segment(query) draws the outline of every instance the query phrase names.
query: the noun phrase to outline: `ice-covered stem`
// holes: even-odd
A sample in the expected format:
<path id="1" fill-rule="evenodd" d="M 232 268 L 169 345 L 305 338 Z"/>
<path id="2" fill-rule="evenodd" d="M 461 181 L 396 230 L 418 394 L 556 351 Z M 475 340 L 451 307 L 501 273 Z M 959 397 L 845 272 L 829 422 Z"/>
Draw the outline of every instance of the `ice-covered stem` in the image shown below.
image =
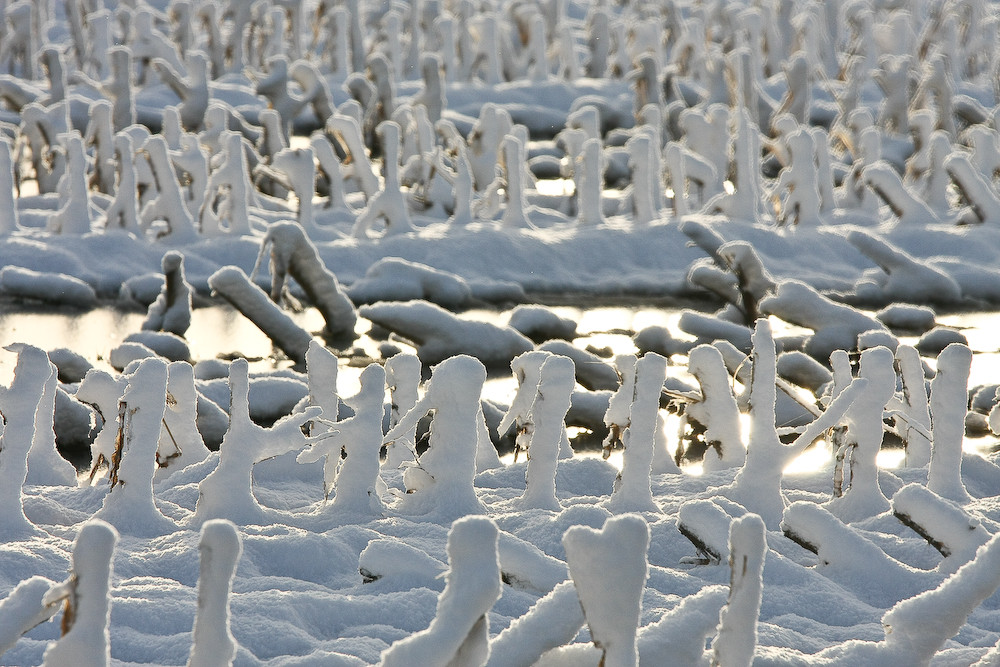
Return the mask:
<path id="1" fill-rule="evenodd" d="M 897 172 L 886 161 L 878 161 L 865 167 L 862 171 L 862 180 L 870 188 L 888 205 L 893 214 L 897 219 L 896 224 L 908 225 L 938 223 L 942 222 L 938 216 L 927 204 L 908 189 Z"/>
<path id="2" fill-rule="evenodd" d="M 164 276 L 164 286 L 157 298 L 149 307 L 141 328 L 145 330 L 170 332 L 183 337 L 191 323 L 192 289 L 184 277 L 183 254 L 177 251 L 167 251 L 160 262 Z"/>
<path id="3" fill-rule="evenodd" d="M 353 338 L 357 315 L 354 305 L 341 289 L 337 278 L 324 264 L 315 245 L 309 240 L 301 226 L 290 221 L 271 224 L 262 240 L 254 272 L 269 252 L 269 266 L 272 279 L 270 296 L 275 303 L 280 303 L 287 286 L 288 277 L 295 280 L 305 293 L 310 302 L 322 315 L 326 324 L 325 331 L 330 338 Z"/>
<path id="4" fill-rule="evenodd" d="M 604 174 L 606 163 L 601 139 L 591 138 L 584 142 L 580 153 L 577 157 L 574 172 L 577 176 L 577 224 L 581 226 L 598 226 L 604 223 L 602 204 L 604 184 Z"/>
<path id="5" fill-rule="evenodd" d="M 760 516 L 749 514 L 732 521 L 729 540 L 730 589 L 728 602 L 719 613 L 718 633 L 712 644 L 712 665 L 729 667 L 748 666 L 752 663 L 757 640 L 757 626 L 762 596 L 764 560 L 767 550 L 765 525 Z"/>
<path id="6" fill-rule="evenodd" d="M 894 494 L 891 501 L 892 511 L 897 518 L 927 540 L 929 544 L 939 551 L 943 558 L 937 569 L 941 573 L 950 574 L 974 557 L 977 549 L 988 541 L 991 536 L 979 519 L 974 517 L 953 503 L 946 500 L 920 484 L 914 483 L 902 488 Z"/>
<path id="7" fill-rule="evenodd" d="M 423 396 L 384 437 L 385 444 L 411 432 L 417 421 L 431 410 L 435 411 L 427 449 L 414 466 L 405 470 L 403 480 L 408 492 L 401 504 L 401 509 L 416 514 L 439 513 L 444 518 L 484 513 L 484 507 L 475 492 L 476 459 L 481 415 L 480 395 L 486 378 L 486 369 L 479 360 L 463 354 L 449 358 L 434 367 Z"/>
<path id="8" fill-rule="evenodd" d="M 377 491 L 383 433 L 382 424 L 384 413 L 385 370 L 377 364 L 370 364 L 360 375 L 361 389 L 356 396 L 345 401 L 354 411 L 354 415 L 337 423 L 327 432 L 316 438 L 312 445 L 298 455 L 297 461 L 301 463 L 313 463 L 325 457 L 324 478 L 327 496 L 335 490 L 332 508 L 335 513 L 346 513 L 352 515 L 377 515 L 381 513 L 382 503 Z"/>
<path id="9" fill-rule="evenodd" d="M 242 543 L 236 527 L 232 522 L 224 520 L 209 520 L 202 525 L 199 544 L 200 562 L 197 608 L 192 632 L 193 638 L 188 667 L 212 667 L 231 664 L 236 655 L 237 643 L 231 632 L 229 600 L 233 581 L 242 550 Z"/>
<path id="10" fill-rule="evenodd" d="M 42 576 L 34 576 L 20 582 L 0 604 L 0 656 L 13 647 L 21 637 L 35 627 L 50 619 L 60 610 L 58 603 L 43 604 L 44 598 L 55 583 Z M 573 592 L 572 599 L 577 608 L 575 592 Z M 582 613 L 580 613 L 580 625 L 582 625 Z M 572 585 L 568 586 L 572 593 Z"/>
<path id="11" fill-rule="evenodd" d="M 572 581 L 564 581 L 539 600 L 522 616 L 516 619 L 491 642 L 489 660 L 485 667 L 531 667 L 546 651 L 571 642 L 585 622 L 579 599 Z"/>
<path id="12" fill-rule="evenodd" d="M 389 428 L 391 431 L 400 420 L 417 402 L 421 371 L 421 364 L 417 355 L 406 353 L 398 353 L 385 361 L 386 383 L 390 392 L 391 402 Z M 416 457 L 416 423 L 414 423 L 408 432 L 400 434 L 396 439 L 386 445 L 386 456 L 383 466 L 389 470 L 399 469 L 406 461 L 414 461 Z"/>
<path id="13" fill-rule="evenodd" d="M 62 198 L 62 204 L 58 210 L 47 219 L 46 231 L 57 234 L 85 234 L 91 231 L 91 219 L 87 180 L 87 166 L 82 137 L 75 130 L 67 136 L 63 134 L 62 139 L 66 157 L 66 168 L 56 187 Z"/>
<path id="14" fill-rule="evenodd" d="M 252 233 L 249 215 L 249 206 L 256 200 L 256 190 L 252 184 L 242 135 L 236 132 L 225 130 L 221 133 L 221 152 L 210 160 L 211 172 L 208 178 L 205 197 L 198 215 L 203 235 L 212 236 L 224 233 L 236 236 L 246 236 Z M 225 222 L 225 227 L 220 226 L 220 222 Z"/>
<path id="15" fill-rule="evenodd" d="M 114 147 L 118 178 L 118 183 L 114 198 L 105 213 L 104 230 L 119 229 L 138 235 L 142 233 L 139 224 L 139 209 L 138 204 L 134 149 L 132 139 L 128 134 L 122 133 L 114 136 Z"/>
<path id="16" fill-rule="evenodd" d="M 175 361 L 167 365 L 167 407 L 164 412 L 156 458 L 158 466 L 154 480 L 161 479 L 187 466 L 202 461 L 210 455 L 197 425 L 198 413 L 198 394 L 196 390 L 193 366 L 185 361 Z"/>
<path id="17" fill-rule="evenodd" d="M 381 143 L 383 154 L 383 187 L 369 201 L 367 206 L 357 217 L 352 232 L 356 238 L 364 238 L 377 220 L 382 219 L 385 224 L 385 235 L 392 235 L 410 232 L 414 230 L 410 217 L 407 203 L 402 191 L 399 178 L 400 126 L 393 121 L 384 121 L 377 126 L 376 131 Z"/>
<path id="18" fill-rule="evenodd" d="M 741 439 L 740 411 L 730 385 L 730 377 L 720 350 L 712 345 L 701 345 L 690 351 L 688 358 L 688 369 L 698 382 L 702 392 L 702 400 L 687 403 L 686 418 L 704 427 L 703 437 L 707 448 L 704 458 L 705 471 L 741 466 L 746 458 L 746 449 Z"/>
<path id="19" fill-rule="evenodd" d="M 359 188 L 370 201 L 379 191 L 380 187 L 378 179 L 373 169 L 365 144 L 361 126 L 357 119 L 342 113 L 336 113 L 327 120 L 326 127 L 326 132 L 332 136 L 347 156 L 344 163 L 347 168 L 346 176 L 357 182 Z"/>
<path id="20" fill-rule="evenodd" d="M 151 358 L 143 361 L 129 378 L 128 384 L 119 402 L 116 443 L 110 462 L 110 486 L 101 508 L 94 517 L 106 521 L 126 534 L 146 537 L 162 535 L 175 531 L 177 526 L 162 514 L 155 505 L 153 495 L 153 478 L 157 463 L 157 449 L 167 398 L 167 364 L 159 358 Z"/>
<path id="21" fill-rule="evenodd" d="M 607 667 L 635 667 L 638 663 L 637 634 L 642 594 L 648 574 L 647 553 L 649 545 L 649 528 L 642 516 L 627 514 L 608 519 L 600 530 L 578 525 L 568 528 L 562 539 L 571 576 L 580 600 L 593 643 L 602 653 L 601 664 Z M 614 576 L 609 576 L 608 563 L 614 563 Z"/>
<path id="22" fill-rule="evenodd" d="M 249 319 L 269 337 L 275 346 L 282 350 L 288 357 L 299 363 L 303 362 L 312 338 L 310 334 L 299 326 L 270 299 L 266 293 L 250 281 L 240 268 L 233 266 L 228 266 L 220 269 L 209 277 L 208 282 L 210 289 L 227 301 Z"/>
<path id="23" fill-rule="evenodd" d="M 901 436 L 906 450 L 905 463 L 907 467 L 919 468 L 929 464 L 931 455 L 930 437 L 931 433 L 931 423 L 927 393 L 922 362 L 916 349 L 909 345 L 899 345 L 895 353 L 896 362 L 902 387 L 902 396 L 901 400 L 902 414 L 893 416 L 896 430 Z"/>
<path id="24" fill-rule="evenodd" d="M 0 534 L 7 540 L 14 540 L 37 531 L 23 513 L 23 487 L 28 473 L 28 456 L 33 442 L 35 423 L 35 411 L 42 399 L 46 383 L 51 373 L 48 357 L 44 351 L 34 346 L 21 344 L 5 347 L 9 351 L 16 351 L 18 355 L 13 381 L 9 387 L 0 387 L 0 414 L 5 422 L 0 437 L 0 501 L 5 509 L 0 515 Z"/>
<path id="25" fill-rule="evenodd" d="M 111 586 L 113 553 L 119 536 L 116 530 L 105 521 L 91 520 L 82 526 L 74 543 L 69 578 L 63 583 L 53 587 L 42 599 L 43 604 L 50 605 L 64 600 L 61 637 L 48 645 L 43 656 L 43 665 L 91 665 L 95 667 L 111 664 L 110 644 Z"/>
<path id="26" fill-rule="evenodd" d="M 648 352 L 635 363 L 635 379 L 632 400 L 630 405 L 628 426 L 622 437 L 624 451 L 622 470 L 616 478 L 613 493 L 605 505 L 613 512 L 641 511 L 646 512 L 658 512 L 659 508 L 652 498 L 650 483 L 651 469 L 660 396 L 666 376 L 667 358 L 653 352 Z"/>
<path id="27" fill-rule="evenodd" d="M 931 382 L 930 395 L 930 412 L 932 427 L 932 443 L 927 488 L 944 498 L 962 504 L 968 503 L 971 499 L 965 488 L 961 475 L 964 427 L 968 403 L 968 382 L 973 353 L 966 345 L 954 343 L 947 346 L 937 358 L 937 373 Z"/>
<path id="28" fill-rule="evenodd" d="M 156 230 L 157 238 L 182 244 L 194 241 L 198 235 L 192 218 L 188 211 L 178 182 L 176 173 L 170 159 L 166 142 L 162 135 L 152 135 L 144 143 L 142 151 L 147 160 L 155 182 L 157 193 L 156 198 L 147 202 L 140 212 L 140 219 L 143 229 L 149 231 L 155 222 L 166 222 L 166 230 Z"/>
<path id="29" fill-rule="evenodd" d="M 252 491 L 252 471 L 255 464 L 265 459 L 301 449 L 309 442 L 302 432 L 302 426 L 317 417 L 321 411 L 320 407 L 310 406 L 304 410 L 282 418 L 270 428 L 263 428 L 252 421 L 249 414 L 249 381 L 248 364 L 245 359 L 236 359 L 230 366 L 230 424 L 220 447 L 218 467 L 199 484 L 199 495 L 195 512 L 191 520 L 194 525 L 200 525 L 211 519 L 225 518 L 240 525 L 261 523 L 268 520 L 265 511 L 258 503 Z"/>
<path id="30" fill-rule="evenodd" d="M 893 355 L 889 349 L 881 346 L 864 350 L 861 355 L 858 377 L 867 380 L 867 386 L 861 397 L 856 401 L 846 417 L 847 429 L 843 443 L 836 455 L 842 466 L 838 468 L 843 480 L 834 480 L 843 491 L 843 496 L 832 499 L 827 505 L 828 509 L 839 518 L 848 523 L 871 517 L 889 510 L 889 504 L 879 485 L 876 458 L 881 448 L 884 432 L 883 414 L 896 389 L 896 378 Z"/>
<path id="31" fill-rule="evenodd" d="M 946 171 L 960 191 L 979 222 L 992 225 L 1000 224 L 1000 197 L 994 191 L 991 185 L 973 165 L 968 155 L 959 152 L 955 152 L 950 154 L 944 162 Z"/>
<path id="32" fill-rule="evenodd" d="M 851 405 L 865 390 L 868 381 L 859 378 L 842 391 L 822 415 L 815 420 L 789 445 L 783 445 L 775 429 L 776 373 L 776 357 L 774 343 L 769 322 L 765 319 L 759 319 L 753 335 L 753 356 L 750 401 L 751 428 L 745 463 L 730 486 L 719 489 L 723 494 L 742 504 L 749 510 L 759 514 L 769 526 L 776 527 L 784 510 L 784 499 L 781 491 L 782 469 L 824 432 L 838 423 Z"/>
<path id="33" fill-rule="evenodd" d="M 5 236 L 17 230 L 19 223 L 19 217 L 14 194 L 15 186 L 15 163 L 13 157 L 13 147 L 7 139 L 0 139 L 0 236 Z"/>
<path id="34" fill-rule="evenodd" d="M 427 629 L 396 642 L 381 654 L 380 667 L 409 667 L 413 665 L 483 665 L 490 654 L 488 613 L 501 593 L 500 566 L 497 553 L 498 529 L 493 521 L 484 517 L 464 517 L 454 522 L 449 532 L 446 550 L 449 564 L 445 587 L 438 599 L 435 617 Z"/>
<path id="35" fill-rule="evenodd" d="M 532 428 L 527 450 L 526 489 L 519 502 L 520 507 L 526 509 L 537 508 L 558 511 L 561 507 L 555 493 L 556 468 L 565 427 L 564 419 L 570 407 L 572 393 L 575 386 L 575 365 L 571 359 L 557 355 L 548 355 L 538 369 L 538 381 L 534 399 L 529 410 Z"/>

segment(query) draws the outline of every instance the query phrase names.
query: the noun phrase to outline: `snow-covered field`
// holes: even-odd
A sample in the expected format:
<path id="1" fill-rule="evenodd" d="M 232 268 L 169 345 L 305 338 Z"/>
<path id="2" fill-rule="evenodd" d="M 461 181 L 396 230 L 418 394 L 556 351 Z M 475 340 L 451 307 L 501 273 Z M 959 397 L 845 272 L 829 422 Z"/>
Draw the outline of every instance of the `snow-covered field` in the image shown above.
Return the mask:
<path id="1" fill-rule="evenodd" d="M 413 2 L 16 0 L 0 5 L 0 299 L 83 311 L 112 304 L 146 313 L 139 330 L 109 346 L 102 363 L 31 339 L 4 340 L 16 373 L 0 391 L 0 663 L 15 665 L 702 665 L 1000 665 L 1000 465 L 994 450 L 1000 419 L 996 384 L 969 385 L 973 346 L 934 311 L 996 310 L 1000 300 L 999 8 L 984 0 L 812 2 Z M 583 348 L 576 322 L 530 302 L 573 299 L 714 303 L 719 311 L 684 310 L 674 326 L 637 326 L 626 354 Z M 235 360 L 193 358 L 187 336 L 194 304 L 227 302 L 269 338 L 278 360 L 273 371 Z M 484 382 L 510 370 L 517 388 L 505 403 L 483 399 Z M 603 440 L 608 459 L 573 452 L 570 437 L 584 430 Z M 505 321 L 482 322 L 461 311 L 519 304 Z M 285 310 L 297 301 L 315 310 L 308 327 Z M 92 462 L 81 474 L 58 453 L 63 452 Z"/>

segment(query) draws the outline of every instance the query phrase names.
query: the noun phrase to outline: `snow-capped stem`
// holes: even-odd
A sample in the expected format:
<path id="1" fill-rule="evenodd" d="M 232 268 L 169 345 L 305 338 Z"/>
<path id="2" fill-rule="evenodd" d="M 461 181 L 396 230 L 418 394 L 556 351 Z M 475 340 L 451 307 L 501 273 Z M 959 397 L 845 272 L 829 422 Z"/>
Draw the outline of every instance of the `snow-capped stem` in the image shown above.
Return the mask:
<path id="1" fill-rule="evenodd" d="M 704 437 L 707 448 L 704 458 L 705 470 L 714 470 L 742 465 L 746 457 L 746 449 L 741 440 L 740 414 L 736 399 L 730 386 L 730 377 L 721 353 L 715 346 L 701 345 L 690 351 L 688 358 L 688 370 L 698 380 L 702 393 L 702 401 L 688 402 L 687 417 L 704 427 Z"/>
<path id="2" fill-rule="evenodd" d="M 516 619 L 490 643 L 490 657 L 485 667 L 530 667 L 548 650 L 571 642 L 585 622 L 584 616 L 573 581 L 564 581 L 539 600 L 522 616 Z"/>
<path id="3" fill-rule="evenodd" d="M 122 229 L 137 235 L 141 234 L 139 223 L 139 211 L 137 197 L 137 184 L 133 142 L 129 135 L 123 133 L 114 136 L 114 148 L 118 177 L 118 184 L 113 201 L 105 213 L 104 229 Z"/>
<path id="4" fill-rule="evenodd" d="M 557 355 L 549 355 L 537 370 L 539 379 L 534 400 L 529 411 L 531 421 L 533 425 L 527 452 L 526 489 L 520 501 L 520 507 L 549 509 L 557 512 L 561 506 L 556 498 L 555 489 L 556 467 L 563 433 L 565 416 L 570 407 L 570 402 L 575 383 L 575 365 L 571 359 Z"/>
<path id="5" fill-rule="evenodd" d="M 15 180 L 15 174 L 12 144 L 6 139 L 0 139 L 0 236 L 4 236 L 17 230 L 19 221 L 18 212 L 14 196 Z"/>
<path id="6" fill-rule="evenodd" d="M 91 221 L 87 182 L 87 168 L 82 137 L 78 132 L 74 131 L 67 136 L 62 137 L 67 162 L 66 169 L 59 181 L 57 188 L 63 202 L 59 210 L 50 216 L 46 224 L 46 230 L 56 234 L 85 234 L 91 231 Z"/>
<path id="7" fill-rule="evenodd" d="M 182 195 L 175 171 L 170 159 L 166 142 L 162 135 L 153 135 L 147 139 L 142 149 L 153 175 L 157 190 L 156 198 L 147 202 L 140 212 L 140 222 L 144 230 L 149 233 L 154 223 L 160 222 L 166 225 L 165 229 L 152 231 L 153 235 L 157 238 L 181 244 L 193 242 L 198 235 Z"/>
<path id="8" fill-rule="evenodd" d="M 112 558 L 118 538 L 118 532 L 109 524 L 98 520 L 91 520 L 83 525 L 74 544 L 69 580 L 52 588 L 42 600 L 45 605 L 55 604 L 64 599 L 61 638 L 49 644 L 44 654 L 43 665 L 50 667 L 59 667 L 84 664 L 98 667 L 111 664 L 109 624 L 111 612 L 111 594 Z"/>
<path id="9" fill-rule="evenodd" d="M 0 656 L 12 648 L 21 637 L 33 628 L 48 620 L 60 610 L 58 604 L 54 603 L 46 605 L 43 601 L 48 592 L 53 586 L 55 582 L 40 576 L 34 576 L 19 583 L 0 604 Z M 576 603 L 575 591 L 572 602 Z M 578 610 L 580 605 L 576 604 Z"/>
<path id="10" fill-rule="evenodd" d="M 30 534 L 36 530 L 23 513 L 23 488 L 28 472 L 28 457 L 34 437 L 36 408 L 42 400 L 46 384 L 51 374 L 50 363 L 46 353 L 39 348 L 25 344 L 4 348 L 19 353 L 14 373 L 14 379 L 9 387 L 0 387 L 0 411 L 6 420 L 0 435 L 0 501 L 5 509 L 0 515 L 0 533 L 7 541 Z"/>
<path id="11" fill-rule="evenodd" d="M 229 600 L 236 569 L 242 550 L 241 540 L 234 523 L 224 520 L 211 520 L 202 525 L 199 547 L 200 557 L 200 573 L 198 583 L 198 603 L 192 632 L 193 640 L 187 667 L 217 667 L 223 665 L 231 665 L 236 654 L 237 644 L 230 629 L 230 617 Z"/>
<path id="12" fill-rule="evenodd" d="M 497 554 L 498 529 L 492 520 L 484 517 L 464 517 L 454 522 L 448 536 L 447 548 L 449 567 L 444 591 L 439 595 L 435 617 L 427 629 L 396 642 L 381 654 L 380 667 L 409 667 L 413 665 L 483 665 L 490 654 L 488 613 L 501 593 L 500 565 Z"/>
<path id="13" fill-rule="evenodd" d="M 605 505 L 613 512 L 633 511 L 656 512 L 660 510 L 652 496 L 650 481 L 653 450 L 660 396 L 666 376 L 667 358 L 653 352 L 648 352 L 636 362 L 634 391 L 629 412 L 629 425 L 622 438 L 624 448 L 622 470 L 616 479 L 614 492 Z"/>
<path id="14" fill-rule="evenodd" d="M 525 178 L 523 166 L 526 161 L 526 149 L 520 138 L 513 134 L 506 134 L 500 144 L 499 164 L 503 167 L 504 183 L 507 199 L 507 204 L 501 221 L 504 226 L 510 228 L 530 227 L 531 223 L 527 211 L 527 201 L 525 195 Z"/>
<path id="15" fill-rule="evenodd" d="M 209 277 L 208 284 L 212 290 L 231 304 L 265 333 L 278 348 L 296 362 L 302 363 L 312 338 L 310 334 L 300 327 L 271 300 L 266 293 L 250 281 L 240 268 L 233 266 L 228 266 L 220 269 Z"/>
<path id="16" fill-rule="evenodd" d="M 348 157 L 347 161 L 351 166 L 350 175 L 370 202 L 380 190 L 379 182 L 372 166 L 368 152 L 365 146 L 364 137 L 361 126 L 355 118 L 341 113 L 336 113 L 327 120 L 326 131 L 335 138 Z"/>
<path id="17" fill-rule="evenodd" d="M 164 286 L 157 298 L 148 308 L 146 317 L 141 326 L 143 330 L 164 331 L 183 337 L 191 323 L 192 289 L 184 277 L 183 254 L 177 251 L 167 251 L 160 262 L 164 277 Z"/>
<path id="18" fill-rule="evenodd" d="M 975 559 L 965 565 L 938 587 L 898 603 L 881 618 L 886 634 L 884 645 L 888 654 L 897 658 L 896 664 L 928 664 L 945 642 L 959 632 L 971 613 L 1000 587 L 1000 535 L 996 535 L 977 552 Z"/>
<path id="19" fill-rule="evenodd" d="M 368 515 L 379 514 L 383 507 L 377 491 L 380 462 L 379 455 L 382 445 L 382 422 L 384 414 L 385 372 L 379 364 L 370 364 L 360 375 L 361 388 L 358 394 L 346 402 L 354 409 L 354 415 L 337 423 L 334 429 L 315 439 L 312 445 L 298 455 L 297 462 L 310 463 L 325 458 L 324 477 L 327 495 L 334 489 L 333 512 Z"/>
<path id="20" fill-rule="evenodd" d="M 980 521 L 953 503 L 947 501 L 919 483 L 912 483 L 895 492 L 891 500 L 893 514 L 902 522 L 927 540 L 929 544 L 939 551 L 944 559 L 939 565 L 938 572 L 950 573 L 973 558 L 977 549 L 988 541 L 991 536 Z"/>
<path id="21" fill-rule="evenodd" d="M 26 483 L 30 485 L 61 486 L 76 486 L 76 475 L 74 467 L 56 449 L 55 420 L 55 410 L 58 387 L 58 373 L 54 364 L 48 362 L 47 367 L 49 372 L 43 386 L 40 398 L 36 406 L 28 410 L 28 414 L 34 414 L 34 427 L 31 437 L 31 446 L 27 458 L 28 469 Z M 40 375 L 44 372 L 39 362 L 38 371 Z"/>
<path id="22" fill-rule="evenodd" d="M 903 390 L 903 408 L 906 414 L 904 423 L 900 424 L 901 419 L 895 418 L 897 431 L 901 432 L 906 451 L 905 462 L 906 467 L 920 468 L 928 465 L 931 457 L 931 446 L 930 442 L 931 424 L 928 399 L 922 362 L 916 349 L 909 345 L 899 345 L 895 353 L 895 357 Z"/>
<path id="23" fill-rule="evenodd" d="M 574 172 L 579 174 L 578 178 L 577 201 L 577 224 L 581 226 L 596 226 L 604 224 L 604 217 L 602 207 L 602 195 L 604 187 L 604 174 L 606 163 L 601 140 L 596 138 L 586 139 L 583 144 L 581 152 L 577 158 Z"/>
<path id="24" fill-rule="evenodd" d="M 289 222 L 278 222 L 269 226 L 261 244 L 255 267 L 255 272 L 269 252 L 271 280 L 271 300 L 279 304 L 285 292 L 287 279 L 292 277 L 303 290 L 311 303 L 322 315 L 326 324 L 325 329 L 326 335 L 332 338 L 354 338 L 354 329 L 357 319 L 357 313 L 352 302 L 343 292 L 336 277 L 324 264 L 315 245 L 309 239 L 301 225 Z"/>
<path id="25" fill-rule="evenodd" d="M 383 220 L 385 224 L 385 235 L 390 236 L 414 231 L 409 212 L 408 205 L 401 189 L 399 173 L 400 138 L 401 128 L 396 122 L 389 120 L 379 124 L 376 131 L 382 145 L 383 157 L 383 187 L 369 200 L 367 208 L 358 215 L 351 234 L 357 238 L 364 238 L 377 220 Z"/>
<path id="26" fill-rule="evenodd" d="M 231 362 L 229 382 L 231 395 L 230 410 L 230 424 L 220 447 L 217 467 L 199 485 L 199 494 L 194 515 L 191 519 L 192 525 L 202 525 L 210 519 L 228 519 L 240 525 L 257 524 L 267 520 L 264 509 L 259 505 L 252 491 L 252 478 L 253 466 L 262 460 L 300 449 L 308 444 L 301 427 L 321 414 L 320 407 L 312 406 L 282 418 L 269 428 L 264 428 L 254 423 L 249 416 L 249 373 L 247 360 L 241 358 Z"/>
<path id="27" fill-rule="evenodd" d="M 962 450 L 968 399 L 968 381 L 973 354 L 967 346 L 953 343 L 943 350 L 937 360 L 937 373 L 931 382 L 930 401 L 930 413 L 932 425 L 932 446 L 928 474 L 928 489 L 947 499 L 963 504 L 971 501 L 961 477 Z"/>
<path id="28" fill-rule="evenodd" d="M 391 397 L 391 407 L 389 423 L 389 429 L 392 430 L 400 420 L 417 402 L 421 371 L 421 362 L 415 354 L 399 353 L 387 359 L 385 365 L 386 381 Z M 413 461 L 416 456 L 416 425 L 415 422 L 408 432 L 400 434 L 395 440 L 387 445 L 384 466 L 388 471 L 400 468 L 404 462 Z"/>
<path id="29" fill-rule="evenodd" d="M 887 162 L 879 161 L 865 167 L 862 172 L 862 180 L 870 188 L 888 205 L 897 219 L 897 224 L 911 225 L 941 222 L 939 218 L 929 206 L 908 189 L 899 175 Z"/>
<path id="30" fill-rule="evenodd" d="M 638 663 L 637 634 L 642 594 L 648 574 L 647 554 L 649 545 L 649 527 L 641 515 L 627 514 L 608 519 L 600 530 L 578 525 L 569 528 L 562 537 L 571 576 L 577 591 L 593 643 L 602 653 L 601 664 L 607 667 L 635 667 Z M 609 563 L 615 563 L 613 577 L 608 570 Z"/>
<path id="31" fill-rule="evenodd" d="M 486 370 L 481 362 L 467 355 L 457 355 L 447 359 L 433 368 L 431 379 L 426 384 L 424 397 L 415 404 L 384 437 L 384 444 L 410 432 L 418 420 L 431 410 L 435 411 L 427 449 L 419 458 L 416 466 L 408 468 L 404 473 L 403 480 L 408 492 L 401 504 L 402 509 L 415 514 L 439 513 L 444 518 L 484 513 L 484 507 L 475 492 L 476 458 L 482 417 L 480 401 Z"/>
<path id="32" fill-rule="evenodd" d="M 760 516 L 749 514 L 732 521 L 729 540 L 730 590 L 728 602 L 720 612 L 718 634 L 712 645 L 713 654 L 712 665 L 722 667 L 738 667 L 751 665 L 757 641 L 757 625 L 761 602 L 763 582 L 762 578 L 765 556 L 767 550 L 765 525 Z"/>
<path id="33" fill-rule="evenodd" d="M 995 192 L 992 186 L 974 167 L 968 155 L 958 152 L 953 152 L 944 161 L 944 166 L 948 174 L 962 193 L 965 199 L 980 222 L 992 225 L 1000 224 L 1000 197 Z"/>
<path id="34" fill-rule="evenodd" d="M 111 459 L 109 491 L 100 510 L 95 514 L 95 518 L 105 520 L 124 534 L 140 536 L 155 536 L 174 531 L 177 527 L 156 508 L 153 497 L 153 477 L 157 464 L 157 448 L 165 411 L 167 392 L 167 364 L 160 358 L 152 358 L 142 361 L 132 375 L 119 404 L 116 447 Z"/>
<path id="35" fill-rule="evenodd" d="M 860 362 L 859 378 L 868 382 L 864 395 L 856 402 L 847 416 L 847 431 L 841 449 L 836 455 L 844 461 L 843 496 L 832 500 L 829 504 L 829 511 L 848 523 L 877 515 L 889 509 L 889 504 L 879 485 L 876 458 L 881 448 L 884 430 L 883 413 L 896 388 L 896 376 L 893 364 L 893 354 L 886 348 L 880 346 L 863 351 Z"/>
<path id="36" fill-rule="evenodd" d="M 188 466 L 201 461 L 208 457 L 209 453 L 197 425 L 199 396 L 196 390 L 193 365 L 185 361 L 178 361 L 167 364 L 167 405 L 163 415 L 163 427 L 160 433 L 158 448 L 156 454 L 157 467 L 154 482 Z"/>
<path id="37" fill-rule="evenodd" d="M 776 371 L 776 354 L 769 322 L 765 319 L 759 319 L 754 334 L 754 341 L 750 401 L 751 428 L 746 459 L 731 486 L 726 487 L 725 494 L 742 503 L 749 510 L 761 515 L 767 525 L 776 527 L 784 510 L 784 501 L 781 491 L 782 469 L 826 430 L 838 424 L 851 405 L 867 389 L 868 381 L 860 378 L 843 390 L 823 413 L 807 426 L 791 445 L 782 444 L 775 429 Z"/>

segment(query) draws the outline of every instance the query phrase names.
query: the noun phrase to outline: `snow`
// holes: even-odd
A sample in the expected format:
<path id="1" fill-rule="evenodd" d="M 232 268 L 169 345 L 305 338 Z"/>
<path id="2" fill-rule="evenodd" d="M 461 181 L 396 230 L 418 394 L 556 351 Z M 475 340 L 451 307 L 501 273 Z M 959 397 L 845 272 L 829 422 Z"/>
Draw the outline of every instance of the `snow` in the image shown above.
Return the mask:
<path id="1" fill-rule="evenodd" d="M 0 389 L 0 647 L 3 664 L 457 665 L 984 665 L 998 662 L 998 455 L 969 426 L 1000 431 L 994 378 L 970 383 L 970 369 L 988 350 L 934 312 L 997 307 L 1000 297 L 995 3 L 669 3 L 665 8 L 623 3 L 393 3 L 274 0 L 260 3 L 157 0 L 115 2 L 0 2 L 0 308 L 145 308 L 143 322 L 90 357 L 45 348 L 27 333 L 3 342 L 18 357 L 12 380 Z M 635 327 L 634 347 L 605 353 L 596 329 L 588 352 L 574 320 L 534 302 L 601 301 L 699 303 L 669 326 Z M 275 344 L 259 361 L 200 359 L 187 339 L 200 304 L 225 299 Z M 581 426 L 625 450 L 604 461 L 569 447 Z M 503 324 L 452 311 L 478 306 L 520 306 Z M 57 453 L 69 431 L 92 472 L 80 475 Z M 499 458 L 497 423 L 529 460 Z M 301 299 L 320 320 L 288 313 Z M 680 443 L 703 436 L 708 457 Z M 704 434 L 678 433 L 682 417 Z"/>

